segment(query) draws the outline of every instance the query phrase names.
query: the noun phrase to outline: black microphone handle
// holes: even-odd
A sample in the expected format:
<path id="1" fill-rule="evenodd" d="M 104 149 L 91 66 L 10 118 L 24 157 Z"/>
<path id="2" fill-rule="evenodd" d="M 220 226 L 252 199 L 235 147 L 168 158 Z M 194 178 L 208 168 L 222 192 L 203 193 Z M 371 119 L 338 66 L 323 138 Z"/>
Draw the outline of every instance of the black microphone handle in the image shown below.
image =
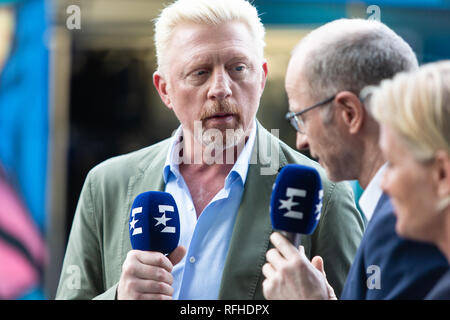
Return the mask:
<path id="1" fill-rule="evenodd" d="M 297 233 L 288 232 L 280 230 L 275 230 L 278 232 L 286 238 L 297 248 L 301 245 L 301 234 Z"/>

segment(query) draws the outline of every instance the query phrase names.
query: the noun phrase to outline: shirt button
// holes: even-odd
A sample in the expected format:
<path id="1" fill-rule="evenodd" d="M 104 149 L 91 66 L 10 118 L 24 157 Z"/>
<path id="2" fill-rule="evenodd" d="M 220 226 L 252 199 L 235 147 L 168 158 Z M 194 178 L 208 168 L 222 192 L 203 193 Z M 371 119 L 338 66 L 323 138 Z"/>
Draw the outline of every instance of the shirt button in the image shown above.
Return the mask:
<path id="1" fill-rule="evenodd" d="M 193 262 L 194 264 L 196 260 L 194 256 L 191 256 L 189 260 L 189 262 L 193 264 Z"/>

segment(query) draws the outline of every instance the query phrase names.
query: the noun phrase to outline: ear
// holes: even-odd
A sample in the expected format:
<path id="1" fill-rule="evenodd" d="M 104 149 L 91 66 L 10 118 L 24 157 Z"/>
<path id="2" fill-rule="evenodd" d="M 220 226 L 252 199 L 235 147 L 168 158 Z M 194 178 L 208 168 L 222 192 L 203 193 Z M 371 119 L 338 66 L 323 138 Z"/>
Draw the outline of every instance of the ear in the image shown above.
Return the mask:
<path id="1" fill-rule="evenodd" d="M 261 95 L 265 87 L 266 82 L 268 75 L 268 65 L 267 60 L 264 60 L 262 66 L 262 71 L 261 88 Z"/>
<path id="2" fill-rule="evenodd" d="M 337 105 L 337 111 L 339 116 L 340 114 L 340 119 L 348 129 L 348 134 L 355 134 L 359 133 L 363 125 L 366 116 L 364 106 L 358 97 L 354 93 L 347 91 L 342 91 L 337 94 L 334 101 Z"/>
<path id="3" fill-rule="evenodd" d="M 434 177 L 437 187 L 437 191 L 439 199 L 443 199 L 450 196 L 450 155 L 443 151 L 437 151 L 435 157 L 435 169 L 436 169 Z"/>
<path id="4" fill-rule="evenodd" d="M 168 92 L 168 85 L 166 80 L 162 74 L 158 71 L 155 71 L 153 75 L 153 83 L 161 98 L 165 105 L 170 109 L 172 109 L 172 107 L 170 99 Z"/>

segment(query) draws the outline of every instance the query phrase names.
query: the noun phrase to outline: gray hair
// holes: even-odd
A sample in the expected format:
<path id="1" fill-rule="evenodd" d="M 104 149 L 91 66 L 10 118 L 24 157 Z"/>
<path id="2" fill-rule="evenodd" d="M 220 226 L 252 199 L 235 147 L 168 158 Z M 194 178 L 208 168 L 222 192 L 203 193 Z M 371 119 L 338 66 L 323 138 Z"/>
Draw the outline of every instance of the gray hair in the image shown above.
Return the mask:
<path id="1" fill-rule="evenodd" d="M 399 36 L 392 30 L 382 23 L 374 20 L 352 19 L 339 19 L 326 24 L 310 32 L 293 51 L 294 56 L 298 55 L 302 58 L 297 59 L 302 65 L 302 70 L 309 86 L 309 95 L 315 99 L 322 99 L 342 91 L 350 91 L 358 95 L 365 86 L 379 84 L 383 79 L 392 78 L 397 72 L 413 70 L 418 67 L 417 59 L 411 47 Z"/>

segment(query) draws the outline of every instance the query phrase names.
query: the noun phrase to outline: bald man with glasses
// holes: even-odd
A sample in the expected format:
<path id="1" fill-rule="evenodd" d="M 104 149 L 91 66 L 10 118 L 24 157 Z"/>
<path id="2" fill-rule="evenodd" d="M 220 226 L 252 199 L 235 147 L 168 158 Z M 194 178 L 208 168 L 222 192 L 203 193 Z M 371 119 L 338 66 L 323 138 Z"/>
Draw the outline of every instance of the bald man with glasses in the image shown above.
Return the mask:
<path id="1" fill-rule="evenodd" d="M 352 180 L 356 179 L 365 190 L 360 200 L 360 206 L 369 222 L 344 286 L 341 299 L 423 299 L 448 267 L 446 260 L 435 246 L 402 239 L 395 232 L 395 216 L 388 196 L 381 192 L 380 181 L 386 164 L 378 145 L 379 125 L 372 117 L 368 108 L 370 98 L 365 95 L 364 87 L 378 84 L 381 80 L 392 77 L 398 72 L 417 69 L 418 64 L 415 54 L 407 43 L 381 22 L 356 19 L 340 19 L 327 24 L 313 31 L 303 39 L 294 51 L 287 70 L 285 85 L 289 100 L 289 112 L 285 117 L 297 132 L 297 149 L 309 149 L 312 157 L 317 158 L 331 181 Z M 262 269 L 266 278 L 263 283 L 264 294 L 267 299 L 335 299 L 334 290 L 327 280 L 323 265 L 328 262 L 317 255 L 310 260 L 305 256 L 303 247 L 297 249 L 278 233 L 274 233 L 270 238 L 275 247 L 267 252 L 267 262 Z"/>

